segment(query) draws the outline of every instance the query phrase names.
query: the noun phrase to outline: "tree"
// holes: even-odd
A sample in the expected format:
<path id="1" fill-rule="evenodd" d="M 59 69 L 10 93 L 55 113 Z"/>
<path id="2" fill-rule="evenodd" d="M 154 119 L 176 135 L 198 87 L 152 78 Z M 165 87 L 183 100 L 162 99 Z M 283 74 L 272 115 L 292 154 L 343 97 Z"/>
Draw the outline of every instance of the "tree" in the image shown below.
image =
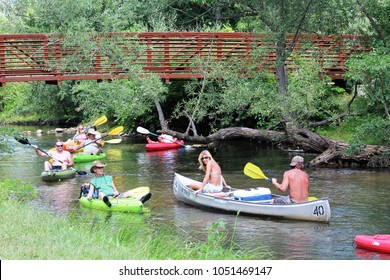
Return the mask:
<path id="1" fill-rule="evenodd" d="M 376 48 L 385 47 L 388 34 L 388 24 L 386 15 L 382 10 L 388 11 L 388 1 L 377 1 L 373 4 L 367 0 L 293 0 L 289 1 L 269 0 L 234 0 L 218 1 L 214 0 L 168 1 L 79 0 L 76 6 L 73 1 L 53 0 L 13 0 L 4 16 L 12 32 L 43 32 L 61 35 L 64 47 L 81 47 L 78 55 L 69 57 L 53 67 L 65 67 L 76 72 L 88 71 L 93 65 L 93 55 L 98 52 L 109 58 L 110 63 L 128 71 L 128 80 L 97 84 L 84 82 L 76 83 L 55 93 L 56 97 L 41 100 L 58 102 L 70 94 L 75 108 L 87 116 L 93 114 L 88 103 L 95 105 L 95 111 L 108 113 L 118 121 L 132 126 L 139 120 L 151 121 L 152 108 L 156 108 L 160 125 L 163 131 L 194 140 L 206 141 L 240 137 L 247 137 L 321 153 L 325 151 L 327 156 L 318 156 L 316 163 L 372 163 L 370 156 L 374 158 L 384 153 L 384 149 L 367 149 L 361 152 L 362 158 L 344 153 L 349 144 L 322 137 L 310 130 L 317 125 L 337 121 L 348 116 L 353 109 L 351 105 L 358 97 L 356 91 L 351 94 L 350 100 L 346 100 L 344 91 L 329 86 L 329 81 L 315 75 L 319 70 L 314 53 L 312 61 L 304 62 L 294 48 L 302 32 L 319 34 L 364 32 L 378 38 L 374 43 Z M 231 61 L 227 64 L 218 63 L 211 55 L 195 63 L 203 70 L 205 80 L 187 82 L 182 88 L 184 93 L 170 93 L 168 98 L 165 93 L 167 89 L 155 76 L 145 80 L 140 79 L 139 69 L 131 64 L 131 59 L 145 51 L 140 44 L 125 41 L 124 31 L 172 31 L 176 30 L 227 31 L 239 30 L 265 33 L 275 46 L 276 62 L 276 79 L 264 71 L 239 72 L 240 68 L 247 66 L 241 61 Z M 388 90 L 377 91 L 378 86 L 387 84 L 377 82 L 387 76 L 377 75 L 375 79 L 359 79 L 371 85 L 370 93 L 375 102 L 382 100 L 383 112 L 387 112 Z M 174 117 L 188 120 L 186 133 L 181 134 L 170 130 L 169 123 Z M 200 124 L 213 134 L 206 137 L 200 136 L 197 128 Z M 291 72 L 287 71 L 285 66 L 287 58 L 293 60 L 297 67 Z M 284 129 L 282 134 L 278 131 L 252 130 L 241 127 L 246 126 L 260 128 Z M 359 74 L 359 67 L 355 67 L 357 73 L 351 73 L 356 82 Z M 344 103 L 336 102 L 333 96 L 342 97 Z M 371 66 L 370 75 L 379 71 Z M 125 105 L 117 101 L 121 98 L 126 101 Z M 287 39 L 287 34 L 293 34 L 292 40 Z M 225 128 L 236 125 L 241 128 Z"/>

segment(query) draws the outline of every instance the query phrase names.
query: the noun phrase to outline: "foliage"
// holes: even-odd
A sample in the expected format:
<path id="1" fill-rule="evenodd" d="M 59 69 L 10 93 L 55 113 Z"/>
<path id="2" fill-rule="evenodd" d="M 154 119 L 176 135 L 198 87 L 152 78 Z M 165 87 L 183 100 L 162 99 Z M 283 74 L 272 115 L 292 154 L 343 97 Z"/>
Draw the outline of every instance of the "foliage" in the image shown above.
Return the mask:
<path id="1" fill-rule="evenodd" d="M 386 115 L 390 121 L 390 113 L 389 109 L 390 97 L 390 53 L 375 53 L 370 53 L 354 59 L 352 59 L 347 62 L 347 67 L 351 70 L 345 75 L 349 78 L 349 82 L 353 84 L 364 84 L 362 96 L 365 96 L 366 108 L 370 111 Z"/>
<path id="2" fill-rule="evenodd" d="M 11 201 L 20 202 L 33 200 L 37 195 L 37 190 L 32 186 L 23 182 L 22 180 L 18 179 L 13 180 L 9 179 L 5 179 L 4 181 L 0 182 L 0 202 Z"/>
<path id="3" fill-rule="evenodd" d="M 23 108 L 23 104 L 25 99 L 27 98 L 27 101 L 32 88 L 30 83 L 11 83 L 4 88 L 0 88 L 0 104 L 1 120 L 4 121 L 8 120 L 13 119 L 15 115 L 20 115 L 24 114 L 18 108 Z"/>
<path id="4" fill-rule="evenodd" d="M 5 2 L 0 11 L 1 31 L 5 33 L 44 33 L 61 34 L 64 47 L 80 46 L 80 52 L 52 66 L 65 68 L 76 73 L 82 73 L 94 67 L 94 56 L 97 51 L 108 59 L 107 67 L 112 64 L 129 71 L 128 80 L 114 80 L 110 83 L 78 82 L 63 82 L 59 88 L 38 83 L 26 84 L 9 84 L 6 89 L 0 89 L 0 107 L 2 119 L 14 119 L 27 115 L 29 119 L 49 121 L 58 120 L 78 122 L 105 114 L 112 120 L 130 128 L 141 122 L 149 122 L 151 126 L 158 125 L 155 103 L 160 102 L 169 123 L 175 121 L 176 127 L 183 128 L 189 119 L 209 132 L 228 126 L 247 126 L 259 128 L 266 128 L 277 123 L 286 112 L 302 125 L 332 117 L 344 110 L 349 98 L 347 92 L 331 85 L 328 80 L 319 78 L 320 67 L 314 62 L 318 54 L 312 53 L 312 61 L 305 61 L 295 52 L 281 51 L 285 46 L 285 35 L 289 33 L 298 34 L 303 32 L 322 34 L 365 33 L 373 39 L 374 52 L 346 64 L 351 82 L 363 84 L 366 98 L 360 98 L 351 106 L 352 110 L 383 116 L 388 115 L 389 90 L 388 51 L 386 44 L 390 29 L 387 16 L 389 9 L 389 1 L 349 0 L 312 1 L 308 0 L 278 1 L 274 0 L 257 1 L 247 0 L 224 1 L 208 0 L 175 1 L 163 0 L 140 1 L 104 0 L 80 0 L 76 6 L 73 1 L 15 0 Z M 275 51 L 279 49 L 279 65 L 288 57 L 294 61 L 297 67 L 283 82 L 267 73 L 258 70 L 244 74 L 239 70 L 246 67 L 243 61 L 230 61 L 225 63 L 209 56 L 193 63 L 205 73 L 206 79 L 199 81 L 181 81 L 179 86 L 163 85 L 157 76 L 140 79 L 140 70 L 130 62 L 145 51 L 137 42 L 124 40 L 118 33 L 124 31 L 136 32 L 153 31 L 261 32 L 274 39 Z M 280 83 L 286 84 L 286 95 L 280 89 Z M 108 32 L 119 32 L 114 35 L 107 36 Z M 259 57 L 263 50 L 259 47 Z"/>
<path id="5" fill-rule="evenodd" d="M 363 143 L 375 145 L 390 145 L 390 137 L 389 139 L 390 131 L 390 122 L 386 119 L 380 117 L 374 116 L 366 116 L 366 120 L 360 126 L 356 127 L 356 131 L 350 143 Z"/>
<path id="6" fill-rule="evenodd" d="M 8 127 L 2 126 L 0 126 L 0 158 L 3 153 L 9 153 L 13 152 L 12 146 L 11 139 L 9 135 L 12 135 L 14 132 L 14 130 Z"/>
<path id="7" fill-rule="evenodd" d="M 226 226 L 226 221 L 220 220 L 212 223 L 207 229 L 208 231 L 207 241 L 203 243 L 199 246 L 192 246 L 188 248 L 189 255 L 196 256 L 200 259 L 216 259 L 222 252 L 226 252 L 233 253 L 231 250 L 234 248 L 228 246 L 228 238 Z"/>
<path id="8" fill-rule="evenodd" d="M 47 211 L 21 203 L 15 203 L 3 202 L 2 207 L 2 217 L 0 225 L 0 245 L 2 249 L 1 257 L 7 259 L 30 260 L 34 259 L 47 260 L 69 260 L 73 259 L 82 260 L 165 260 L 169 259 L 180 260 L 220 259 L 229 260 L 254 260 L 265 259 L 265 254 L 261 252 L 250 252 L 239 250 L 233 242 L 221 246 L 219 237 L 211 242 L 207 240 L 196 240 L 191 236 L 186 235 L 172 227 L 159 227 L 158 232 L 143 215 L 130 215 L 126 213 L 114 215 L 108 215 L 103 211 L 82 211 L 69 216 L 57 216 Z M 220 231 L 213 233 L 213 229 L 209 229 L 211 235 L 225 235 L 226 231 Z M 211 244 L 216 245 L 215 249 Z"/>
<path id="9" fill-rule="evenodd" d="M 137 125 L 138 119 L 148 114 L 152 114 L 155 99 L 163 101 L 166 97 L 163 93 L 166 93 L 166 88 L 157 76 L 151 75 L 142 79 L 126 80 L 115 80 L 111 82 L 104 82 L 98 83 L 91 81 L 85 81 L 78 84 L 72 89 L 74 96 L 76 96 L 78 105 L 77 110 L 82 113 L 84 119 L 92 116 L 96 117 L 103 114 L 107 115 L 109 119 L 129 127 Z"/>

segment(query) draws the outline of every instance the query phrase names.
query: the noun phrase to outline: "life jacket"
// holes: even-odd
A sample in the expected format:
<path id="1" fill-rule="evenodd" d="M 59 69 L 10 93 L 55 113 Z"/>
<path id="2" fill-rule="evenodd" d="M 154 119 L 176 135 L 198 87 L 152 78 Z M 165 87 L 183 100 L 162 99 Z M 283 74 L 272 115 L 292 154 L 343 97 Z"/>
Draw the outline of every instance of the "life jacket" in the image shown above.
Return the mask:
<path id="1" fill-rule="evenodd" d="M 80 194 L 79 198 L 83 197 L 82 196 L 86 197 L 88 195 L 90 188 L 90 183 L 85 183 L 81 185 L 80 190 Z M 97 199 L 99 198 L 99 189 L 96 188 L 95 187 L 92 196 L 92 198 Z"/>

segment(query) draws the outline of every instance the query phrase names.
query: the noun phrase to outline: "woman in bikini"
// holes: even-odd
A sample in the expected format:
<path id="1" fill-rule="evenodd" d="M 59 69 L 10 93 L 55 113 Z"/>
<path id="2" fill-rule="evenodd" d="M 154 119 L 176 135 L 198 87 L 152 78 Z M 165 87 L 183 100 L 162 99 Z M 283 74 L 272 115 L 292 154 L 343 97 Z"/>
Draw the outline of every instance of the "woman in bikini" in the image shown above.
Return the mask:
<path id="1" fill-rule="evenodd" d="M 194 193 L 207 193 L 211 195 L 220 196 L 226 196 L 226 193 L 222 193 L 223 187 L 230 188 L 227 184 L 224 178 L 223 178 L 221 169 L 217 162 L 213 158 L 209 151 L 205 150 L 199 154 L 198 160 L 200 164 L 199 169 L 205 171 L 205 176 L 203 180 L 201 185 L 197 184 L 191 184 L 188 186 L 196 192 Z"/>

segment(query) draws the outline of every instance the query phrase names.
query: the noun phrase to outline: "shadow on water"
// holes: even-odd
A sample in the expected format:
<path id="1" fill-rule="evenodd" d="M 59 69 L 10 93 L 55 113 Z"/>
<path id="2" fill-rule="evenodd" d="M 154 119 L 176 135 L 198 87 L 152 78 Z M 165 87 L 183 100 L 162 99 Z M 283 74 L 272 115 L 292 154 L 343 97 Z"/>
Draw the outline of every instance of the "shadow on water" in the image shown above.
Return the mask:
<path id="1" fill-rule="evenodd" d="M 353 239 L 358 234 L 390 234 L 390 200 L 386 199 L 388 195 L 389 170 L 340 169 L 306 168 L 310 176 L 310 196 L 330 198 L 332 217 L 329 224 L 274 219 L 230 214 L 195 208 L 177 201 L 172 190 L 173 177 L 175 172 L 201 181 L 204 175 L 198 168 L 197 156 L 202 149 L 188 148 L 156 152 L 145 152 L 145 143 L 138 143 L 125 139 L 119 144 L 105 145 L 104 150 L 107 155 L 105 172 L 113 176 L 118 189 L 122 191 L 142 186 L 149 186 L 153 194 L 152 199 L 147 202 L 148 214 L 139 216 L 142 221 L 155 227 L 170 227 L 179 234 L 205 239 L 207 235 L 206 227 L 221 219 L 226 220 L 228 228 L 240 246 L 250 249 L 262 248 L 270 253 L 277 259 L 345 260 L 356 259 L 388 259 L 387 255 L 354 248 Z M 40 207 L 45 207 L 61 215 L 78 214 L 94 222 L 106 222 L 137 214 L 109 213 L 81 208 L 78 202 L 79 187 L 93 178 L 89 171 L 91 163 L 79 164 L 74 167 L 78 170 L 87 171 L 87 175 L 77 176 L 73 179 L 48 183 L 41 181 L 40 176 L 45 158 L 37 157 L 31 147 L 15 142 L 15 153 L 8 155 L 3 155 L 0 164 L 0 177 L 5 178 L 20 178 L 24 181 L 36 186 L 40 193 L 39 199 L 34 202 Z M 243 168 L 248 161 L 259 166 L 268 177 L 274 177 L 281 181 L 284 171 L 288 169 L 288 163 L 295 154 L 282 152 L 278 150 L 253 143 L 253 142 L 235 142 L 223 143 L 213 155 L 222 168 L 228 184 L 237 188 L 260 187 L 270 188 L 272 192 L 282 194 L 265 180 L 253 180 L 243 174 Z M 32 134 L 28 136 L 31 143 L 38 144 L 43 150 L 49 150 L 58 136 L 45 134 L 41 136 Z M 316 155 L 303 154 L 306 163 Z"/>

